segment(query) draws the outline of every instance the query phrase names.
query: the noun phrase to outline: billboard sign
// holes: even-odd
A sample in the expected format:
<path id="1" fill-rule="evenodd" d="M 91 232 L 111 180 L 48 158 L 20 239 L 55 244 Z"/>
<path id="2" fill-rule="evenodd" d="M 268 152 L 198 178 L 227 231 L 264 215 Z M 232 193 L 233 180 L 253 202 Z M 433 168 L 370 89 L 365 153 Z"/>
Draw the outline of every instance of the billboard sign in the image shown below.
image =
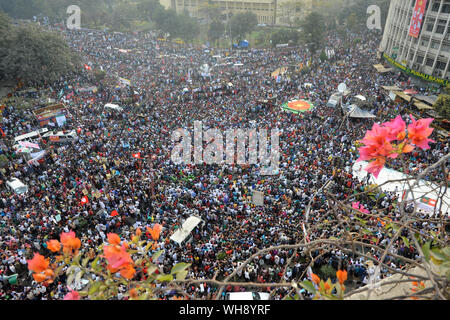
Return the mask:
<path id="1" fill-rule="evenodd" d="M 426 9 L 427 0 L 416 0 L 416 2 L 412 17 L 409 33 L 409 35 L 415 38 L 418 38 L 424 18 L 425 9 Z"/>

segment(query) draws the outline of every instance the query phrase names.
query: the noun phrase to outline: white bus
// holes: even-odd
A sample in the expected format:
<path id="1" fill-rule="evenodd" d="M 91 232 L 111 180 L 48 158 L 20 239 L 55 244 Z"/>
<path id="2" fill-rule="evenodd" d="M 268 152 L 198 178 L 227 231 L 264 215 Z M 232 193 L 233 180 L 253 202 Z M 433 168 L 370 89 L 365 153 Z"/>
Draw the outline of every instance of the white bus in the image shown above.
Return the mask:
<path id="1" fill-rule="evenodd" d="M 204 225 L 204 221 L 200 218 L 196 216 L 190 216 L 190 217 L 186 219 L 182 225 L 182 227 L 177 230 L 170 238 L 170 240 L 181 246 L 190 241 L 192 237 L 192 231 L 200 225 Z"/>
<path id="2" fill-rule="evenodd" d="M 72 130 L 67 132 L 61 131 L 57 132 L 53 131 L 49 132 L 44 135 L 43 136 L 44 139 L 54 142 L 63 142 L 61 143 L 74 141 L 77 137 L 76 130 Z"/>
<path id="3" fill-rule="evenodd" d="M 48 132 L 48 129 L 46 128 L 41 128 L 41 129 L 22 135 L 18 136 L 14 138 L 14 142 L 17 143 L 24 140 L 27 141 L 31 140 L 35 140 L 39 138 L 39 136 Z"/>
<path id="4" fill-rule="evenodd" d="M 8 180 L 6 184 L 9 189 L 17 194 L 23 194 L 28 192 L 28 187 L 18 179 L 16 178 L 12 178 L 9 182 Z"/>

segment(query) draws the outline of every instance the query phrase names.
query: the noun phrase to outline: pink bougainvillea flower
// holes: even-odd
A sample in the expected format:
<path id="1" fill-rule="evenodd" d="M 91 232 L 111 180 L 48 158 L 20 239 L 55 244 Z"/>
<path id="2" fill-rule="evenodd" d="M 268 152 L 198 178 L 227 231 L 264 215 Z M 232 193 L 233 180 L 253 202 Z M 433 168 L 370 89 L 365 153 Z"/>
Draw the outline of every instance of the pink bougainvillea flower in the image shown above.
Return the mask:
<path id="1" fill-rule="evenodd" d="M 430 118 L 415 120 L 411 114 L 410 116 L 413 124 L 408 125 L 408 137 L 411 141 L 411 143 L 424 150 L 430 149 L 429 142 L 434 143 L 434 140 L 428 138 L 432 133 L 434 129 L 429 127 L 429 126 L 434 119 Z"/>
<path id="2" fill-rule="evenodd" d="M 49 259 L 45 259 L 44 256 L 40 255 L 39 253 L 35 253 L 33 259 L 29 260 L 27 260 L 28 264 L 28 269 L 37 273 L 40 273 L 47 269 L 49 265 Z"/>
<path id="3" fill-rule="evenodd" d="M 370 213 L 369 210 L 365 209 L 363 205 L 358 202 L 353 202 L 352 204 L 352 208 L 353 208 L 367 214 Z"/>
<path id="4" fill-rule="evenodd" d="M 73 290 L 71 291 L 67 294 L 65 296 L 63 299 L 64 300 L 80 300 L 80 296 L 78 292 Z"/>
<path id="5" fill-rule="evenodd" d="M 391 141 L 397 140 L 401 140 L 405 139 L 406 135 L 406 124 L 405 122 L 399 114 L 396 118 L 388 122 L 382 124 L 384 127 L 389 129 L 389 133 L 387 136 L 388 140 Z"/>
<path id="6" fill-rule="evenodd" d="M 384 158 L 377 158 L 376 160 L 369 163 L 370 164 L 366 166 L 365 170 L 370 173 L 371 173 L 377 178 L 380 172 L 383 168 L 386 162 Z"/>
<path id="7" fill-rule="evenodd" d="M 392 136 L 390 128 L 380 126 L 379 124 L 375 123 L 372 128 L 373 129 L 367 131 L 365 136 L 361 142 L 365 145 L 359 148 L 360 156 L 358 161 L 375 159 L 381 157 L 387 157 L 395 159 L 398 156 L 390 142 L 390 137 Z"/>

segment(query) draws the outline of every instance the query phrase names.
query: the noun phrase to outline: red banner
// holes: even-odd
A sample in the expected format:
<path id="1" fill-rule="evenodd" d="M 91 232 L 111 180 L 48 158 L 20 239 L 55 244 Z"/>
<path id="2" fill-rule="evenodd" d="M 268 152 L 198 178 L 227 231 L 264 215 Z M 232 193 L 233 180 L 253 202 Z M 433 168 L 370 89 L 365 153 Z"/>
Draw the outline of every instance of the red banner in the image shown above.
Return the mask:
<path id="1" fill-rule="evenodd" d="M 409 33 L 409 35 L 413 37 L 418 38 L 421 29 L 427 2 L 427 0 L 416 0 L 416 2 L 412 17 Z"/>

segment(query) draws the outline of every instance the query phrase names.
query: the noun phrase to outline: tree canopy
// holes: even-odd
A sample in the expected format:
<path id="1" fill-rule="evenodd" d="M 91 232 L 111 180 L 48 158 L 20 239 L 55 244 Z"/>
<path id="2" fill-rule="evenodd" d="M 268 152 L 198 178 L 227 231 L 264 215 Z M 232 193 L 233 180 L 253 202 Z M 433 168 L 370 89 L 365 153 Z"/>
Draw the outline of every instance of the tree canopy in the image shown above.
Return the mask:
<path id="1" fill-rule="evenodd" d="M 79 58 L 70 48 L 65 41 L 59 34 L 47 31 L 37 25 L 31 24 L 24 26 L 14 26 L 10 24 L 2 22 L 1 28 L 8 32 L 1 32 L 0 39 L 0 79 L 20 79 L 25 82 L 42 83 L 56 81 L 63 75 L 72 72 L 76 72 L 81 69 L 81 63 Z M 2 21 L 3 19 L 4 14 L 2 13 Z"/>
<path id="2" fill-rule="evenodd" d="M 241 13 L 238 13 L 232 16 L 230 20 L 232 37 L 239 40 L 243 40 L 247 34 L 254 30 L 254 29 L 258 23 L 257 17 L 254 13 L 250 12 L 245 12 Z"/>

